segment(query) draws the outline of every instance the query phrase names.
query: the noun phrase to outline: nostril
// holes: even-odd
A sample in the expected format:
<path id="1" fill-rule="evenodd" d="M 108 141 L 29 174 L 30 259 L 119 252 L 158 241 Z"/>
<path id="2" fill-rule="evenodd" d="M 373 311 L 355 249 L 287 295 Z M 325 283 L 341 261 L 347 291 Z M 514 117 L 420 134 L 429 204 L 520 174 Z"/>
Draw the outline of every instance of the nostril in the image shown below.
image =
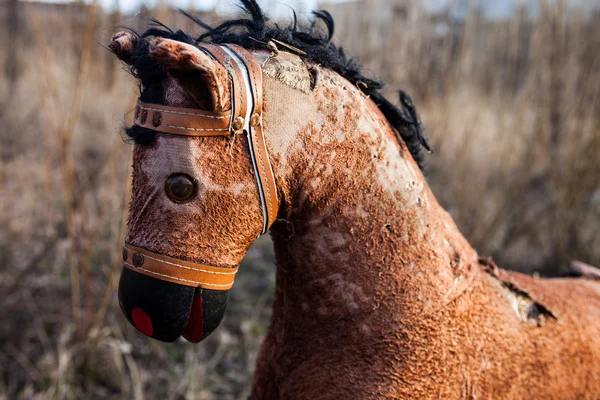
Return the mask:
<path id="1" fill-rule="evenodd" d="M 148 336 L 152 336 L 153 330 L 152 322 L 150 318 L 145 311 L 138 307 L 137 307 L 132 310 L 132 317 L 134 324 L 139 331 Z"/>

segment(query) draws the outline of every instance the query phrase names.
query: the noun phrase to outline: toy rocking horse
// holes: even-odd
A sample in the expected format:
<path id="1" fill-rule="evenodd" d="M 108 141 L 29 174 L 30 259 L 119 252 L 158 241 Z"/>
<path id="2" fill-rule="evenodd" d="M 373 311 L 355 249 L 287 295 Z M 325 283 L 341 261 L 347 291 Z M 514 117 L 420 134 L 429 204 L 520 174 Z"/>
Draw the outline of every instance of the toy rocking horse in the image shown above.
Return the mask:
<path id="1" fill-rule="evenodd" d="M 228 21 L 214 29 L 197 20 L 208 32 L 194 40 L 184 33 L 155 25 L 142 35 L 118 33 L 109 46 L 140 81 L 140 97 L 135 106 L 134 125 L 126 130 L 134 142 L 132 196 L 119 290 L 120 305 L 128 320 L 147 336 L 167 342 L 183 337 L 197 343 L 216 329 L 222 319 L 237 267 L 256 237 L 270 230 L 276 250 L 277 283 L 272 320 L 261 348 L 251 398 L 256 399 L 395 399 L 402 398 L 463 399 L 600 399 L 600 283 L 586 279 L 541 279 L 499 269 L 491 260 L 480 258 L 433 196 L 418 166 L 420 146 L 426 146 L 414 107 L 407 95 L 401 94 L 401 107 L 395 107 L 378 92 L 382 84 L 364 77 L 355 63 L 330 43 L 334 22 L 325 11 L 315 15 L 327 24 L 329 34 L 319 34 L 295 24 L 286 28 L 271 26 L 254 0 L 242 1 L 251 17 Z"/>

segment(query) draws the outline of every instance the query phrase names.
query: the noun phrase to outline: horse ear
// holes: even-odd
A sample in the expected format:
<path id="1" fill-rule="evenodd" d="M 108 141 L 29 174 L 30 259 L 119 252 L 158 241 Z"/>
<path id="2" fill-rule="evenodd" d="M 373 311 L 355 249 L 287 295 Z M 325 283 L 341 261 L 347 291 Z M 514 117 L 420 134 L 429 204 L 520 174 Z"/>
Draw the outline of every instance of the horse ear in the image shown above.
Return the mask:
<path id="1" fill-rule="evenodd" d="M 155 38 L 149 46 L 149 54 L 152 59 L 163 67 L 191 97 L 201 109 L 218 112 L 224 111 L 230 108 L 230 99 L 229 82 L 227 70 L 219 63 L 193 45 L 163 38 Z"/>
<path id="2" fill-rule="evenodd" d="M 129 65 L 133 65 L 133 54 L 134 50 L 137 45 L 137 37 L 132 34 L 125 32 L 118 32 L 112 37 L 110 42 L 108 45 L 109 50 L 114 54 L 122 61 Z"/>

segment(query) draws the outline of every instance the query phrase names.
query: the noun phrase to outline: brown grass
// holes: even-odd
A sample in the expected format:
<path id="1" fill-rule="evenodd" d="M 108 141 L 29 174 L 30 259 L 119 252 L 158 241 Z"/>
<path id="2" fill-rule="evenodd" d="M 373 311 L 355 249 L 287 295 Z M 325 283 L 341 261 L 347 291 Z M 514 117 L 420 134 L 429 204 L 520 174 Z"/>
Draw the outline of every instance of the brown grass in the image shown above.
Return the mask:
<path id="1" fill-rule="evenodd" d="M 391 97 L 395 88 L 403 88 L 414 95 L 435 152 L 428 160 L 432 187 L 442 204 L 449 210 L 468 239 L 483 255 L 492 255 L 500 265 L 529 272 L 538 271 L 549 273 L 564 272 L 570 260 L 579 258 L 600 265 L 600 206 L 598 198 L 600 187 L 600 127 L 598 118 L 600 106 L 600 41 L 593 15 L 583 15 L 583 10 L 567 8 L 563 0 L 554 7 L 542 2 L 541 14 L 535 19 L 528 18 L 525 9 L 518 9 L 509 21 L 488 21 L 472 8 L 464 24 L 453 24 L 447 15 L 430 16 L 417 7 L 407 7 L 377 0 L 364 0 L 364 12 L 356 13 L 352 4 L 331 7 L 338 18 L 338 36 L 358 59 L 367 61 L 366 66 L 389 84 Z M 383 8 L 388 17 L 376 25 L 370 23 Z"/>
<path id="2" fill-rule="evenodd" d="M 0 78 L 0 177 L 4 194 L 0 197 L 0 313 L 0 398 L 243 398 L 248 392 L 258 347 L 269 318 L 274 285 L 271 245 L 263 238 L 251 249 L 242 266 L 223 326 L 203 344 L 194 346 L 183 342 L 167 345 L 142 338 L 121 316 L 115 297 L 127 197 L 131 146 L 123 142 L 119 132 L 136 97 L 135 83 L 96 41 L 106 41 L 120 23 L 142 29 L 149 15 L 158 16 L 170 25 L 193 31 L 191 24 L 166 8 L 144 12 L 134 18 L 81 5 L 55 6 L 10 1 L 0 5 L 0 18 L 5 19 L 0 60 L 6 73 Z M 492 255 L 501 266 L 532 272 L 551 273 L 563 272 L 572 258 L 600 266 L 600 55 L 600 30 L 593 17 L 560 1 L 554 7 L 545 3 L 535 20 L 518 10 L 509 21 L 488 21 L 472 9 L 464 24 L 453 24 L 448 15 L 428 16 L 419 7 L 381 0 L 364 0 L 359 4 L 329 6 L 337 20 L 337 38 L 374 73 L 389 83 L 389 94 L 401 87 L 414 95 L 436 153 L 428 158 L 432 188 L 481 255 Z"/>

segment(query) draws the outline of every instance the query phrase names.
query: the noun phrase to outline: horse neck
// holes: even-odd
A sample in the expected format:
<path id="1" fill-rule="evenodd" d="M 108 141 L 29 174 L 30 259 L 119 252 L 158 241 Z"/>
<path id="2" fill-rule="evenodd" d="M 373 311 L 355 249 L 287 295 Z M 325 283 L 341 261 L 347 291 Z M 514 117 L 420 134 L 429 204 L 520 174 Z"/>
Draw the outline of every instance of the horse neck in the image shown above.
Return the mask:
<path id="1" fill-rule="evenodd" d="M 307 93 L 286 86 L 277 79 L 265 79 L 265 129 L 282 199 L 280 219 L 271 230 L 276 252 L 277 285 L 271 330 L 285 336 L 284 343 L 291 343 L 302 352 L 307 335 L 326 348 L 328 340 L 364 341 L 364 336 L 397 328 L 427 312 L 433 312 L 466 289 L 469 272 L 477 262 L 477 255 L 460 233 L 449 215 L 440 207 L 404 143 L 399 143 L 391 127 L 374 103 L 344 79 L 329 70 L 320 70 L 315 90 Z"/>

